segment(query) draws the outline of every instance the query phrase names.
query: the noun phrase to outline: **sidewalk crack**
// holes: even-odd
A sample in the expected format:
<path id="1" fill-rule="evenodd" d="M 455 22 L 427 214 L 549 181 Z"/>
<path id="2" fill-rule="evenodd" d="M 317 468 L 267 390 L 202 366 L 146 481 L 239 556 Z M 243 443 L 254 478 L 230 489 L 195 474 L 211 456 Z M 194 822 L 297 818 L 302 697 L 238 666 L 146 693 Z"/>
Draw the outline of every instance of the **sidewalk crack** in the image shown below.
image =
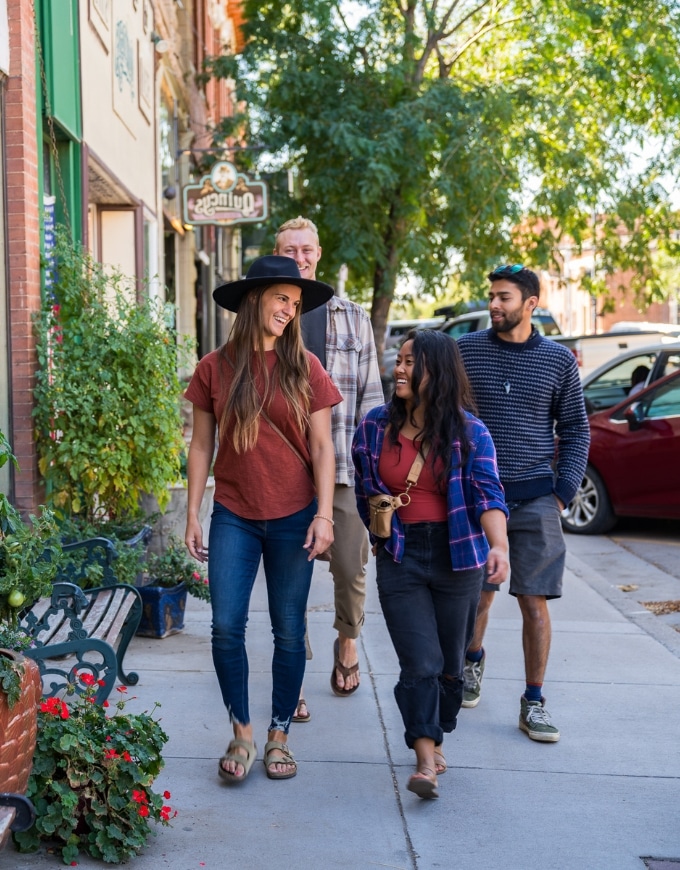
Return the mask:
<path id="1" fill-rule="evenodd" d="M 418 857 L 411 839 L 399 788 L 395 764 L 390 749 L 385 721 L 379 698 L 370 660 L 362 637 L 360 637 L 361 646 L 367 664 L 368 674 L 370 680 L 382 733 L 384 746 L 394 790 L 395 798 L 402 824 L 407 852 L 409 856 L 412 870 L 418 870 Z"/>

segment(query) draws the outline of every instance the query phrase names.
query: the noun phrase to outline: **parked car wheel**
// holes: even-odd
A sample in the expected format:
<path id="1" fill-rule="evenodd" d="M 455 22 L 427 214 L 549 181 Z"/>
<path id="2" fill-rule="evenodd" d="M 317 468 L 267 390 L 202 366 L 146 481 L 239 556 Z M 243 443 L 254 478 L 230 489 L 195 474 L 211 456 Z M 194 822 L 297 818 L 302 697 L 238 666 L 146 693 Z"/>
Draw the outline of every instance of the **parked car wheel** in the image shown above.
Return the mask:
<path id="1" fill-rule="evenodd" d="M 604 483 L 592 466 L 588 465 L 582 483 L 570 505 L 563 511 L 561 518 L 563 529 L 568 532 L 576 534 L 600 534 L 604 533 L 613 527 L 616 521 Z"/>

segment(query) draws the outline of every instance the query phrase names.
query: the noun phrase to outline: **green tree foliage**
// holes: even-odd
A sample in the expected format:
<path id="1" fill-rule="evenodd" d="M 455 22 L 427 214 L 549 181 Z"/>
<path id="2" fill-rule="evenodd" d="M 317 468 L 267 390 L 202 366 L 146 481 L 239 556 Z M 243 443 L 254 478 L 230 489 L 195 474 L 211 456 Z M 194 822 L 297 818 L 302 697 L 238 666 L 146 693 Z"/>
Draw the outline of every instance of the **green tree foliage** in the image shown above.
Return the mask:
<path id="1" fill-rule="evenodd" d="M 672 249 L 670 230 L 673 217 L 659 179 L 678 136 L 680 88 L 680 14 L 675 0 L 404 0 L 356 0 L 342 3 L 325 0 L 245 0 L 247 46 L 239 58 L 211 58 L 206 73 L 234 77 L 247 112 L 224 122 L 220 135 L 240 134 L 265 149 L 270 169 L 292 170 L 297 181 L 293 203 L 284 194 L 273 197 L 272 223 L 302 212 L 320 226 L 325 276 L 333 280 L 340 263 L 347 263 L 356 295 L 371 288 L 373 324 L 380 339 L 397 277 L 410 271 L 433 289 L 455 273 L 478 280 L 490 263 L 518 255 L 538 264 L 546 264 L 563 233 L 578 245 L 592 237 L 593 214 L 614 216 L 598 222 L 599 266 L 612 272 L 622 265 L 635 267 L 639 290 L 658 288 L 648 243 Z M 637 158 L 653 142 L 653 154 Z"/>

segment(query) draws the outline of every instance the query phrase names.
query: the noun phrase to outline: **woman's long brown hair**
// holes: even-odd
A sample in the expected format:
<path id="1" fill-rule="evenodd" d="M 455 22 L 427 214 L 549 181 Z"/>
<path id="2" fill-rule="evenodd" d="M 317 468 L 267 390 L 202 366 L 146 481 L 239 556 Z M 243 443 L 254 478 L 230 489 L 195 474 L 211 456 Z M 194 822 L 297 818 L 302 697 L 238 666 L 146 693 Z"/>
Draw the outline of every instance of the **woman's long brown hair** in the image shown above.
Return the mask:
<path id="1" fill-rule="evenodd" d="M 271 404 L 276 388 L 280 389 L 298 428 L 304 433 L 309 423 L 311 390 L 309 382 L 309 362 L 301 337 L 299 308 L 274 345 L 277 361 L 271 380 L 268 373 L 263 343 L 264 331 L 261 299 L 267 287 L 261 287 L 249 292 L 241 303 L 228 341 L 220 350 L 220 372 L 224 364 L 234 369 L 234 375 L 219 424 L 220 439 L 226 437 L 228 424 L 233 423 L 232 443 L 237 454 L 254 448 L 259 432 L 260 412 Z M 258 373 L 263 377 L 265 393 L 261 396 L 256 387 Z"/>

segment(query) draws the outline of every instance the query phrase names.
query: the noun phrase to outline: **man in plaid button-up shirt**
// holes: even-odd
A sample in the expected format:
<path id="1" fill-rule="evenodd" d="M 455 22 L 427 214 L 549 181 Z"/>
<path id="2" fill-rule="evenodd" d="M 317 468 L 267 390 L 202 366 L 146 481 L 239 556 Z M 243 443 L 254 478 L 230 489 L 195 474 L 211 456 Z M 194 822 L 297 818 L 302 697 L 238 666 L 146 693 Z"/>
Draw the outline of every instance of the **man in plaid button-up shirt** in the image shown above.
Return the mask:
<path id="1" fill-rule="evenodd" d="M 339 634 L 336 649 L 337 664 L 330 679 L 333 691 L 342 697 L 353 693 L 359 685 L 358 660 L 356 642 L 364 620 L 365 574 L 369 551 L 367 533 L 357 511 L 354 490 L 354 469 L 351 457 L 351 444 L 356 427 L 367 412 L 384 401 L 372 328 L 368 316 L 362 307 L 346 299 L 334 296 L 326 305 L 302 317 L 303 337 L 308 348 L 318 356 L 343 396 L 343 402 L 332 409 L 332 426 L 336 463 L 336 482 L 334 500 L 335 543 L 330 549 L 330 566 L 335 588 L 335 628 Z M 274 253 L 294 258 L 303 278 L 315 279 L 316 267 L 322 253 L 316 227 L 310 220 L 299 217 L 282 224 L 277 233 Z M 297 721 L 306 721 L 310 714 L 300 704 L 296 714 Z"/>

